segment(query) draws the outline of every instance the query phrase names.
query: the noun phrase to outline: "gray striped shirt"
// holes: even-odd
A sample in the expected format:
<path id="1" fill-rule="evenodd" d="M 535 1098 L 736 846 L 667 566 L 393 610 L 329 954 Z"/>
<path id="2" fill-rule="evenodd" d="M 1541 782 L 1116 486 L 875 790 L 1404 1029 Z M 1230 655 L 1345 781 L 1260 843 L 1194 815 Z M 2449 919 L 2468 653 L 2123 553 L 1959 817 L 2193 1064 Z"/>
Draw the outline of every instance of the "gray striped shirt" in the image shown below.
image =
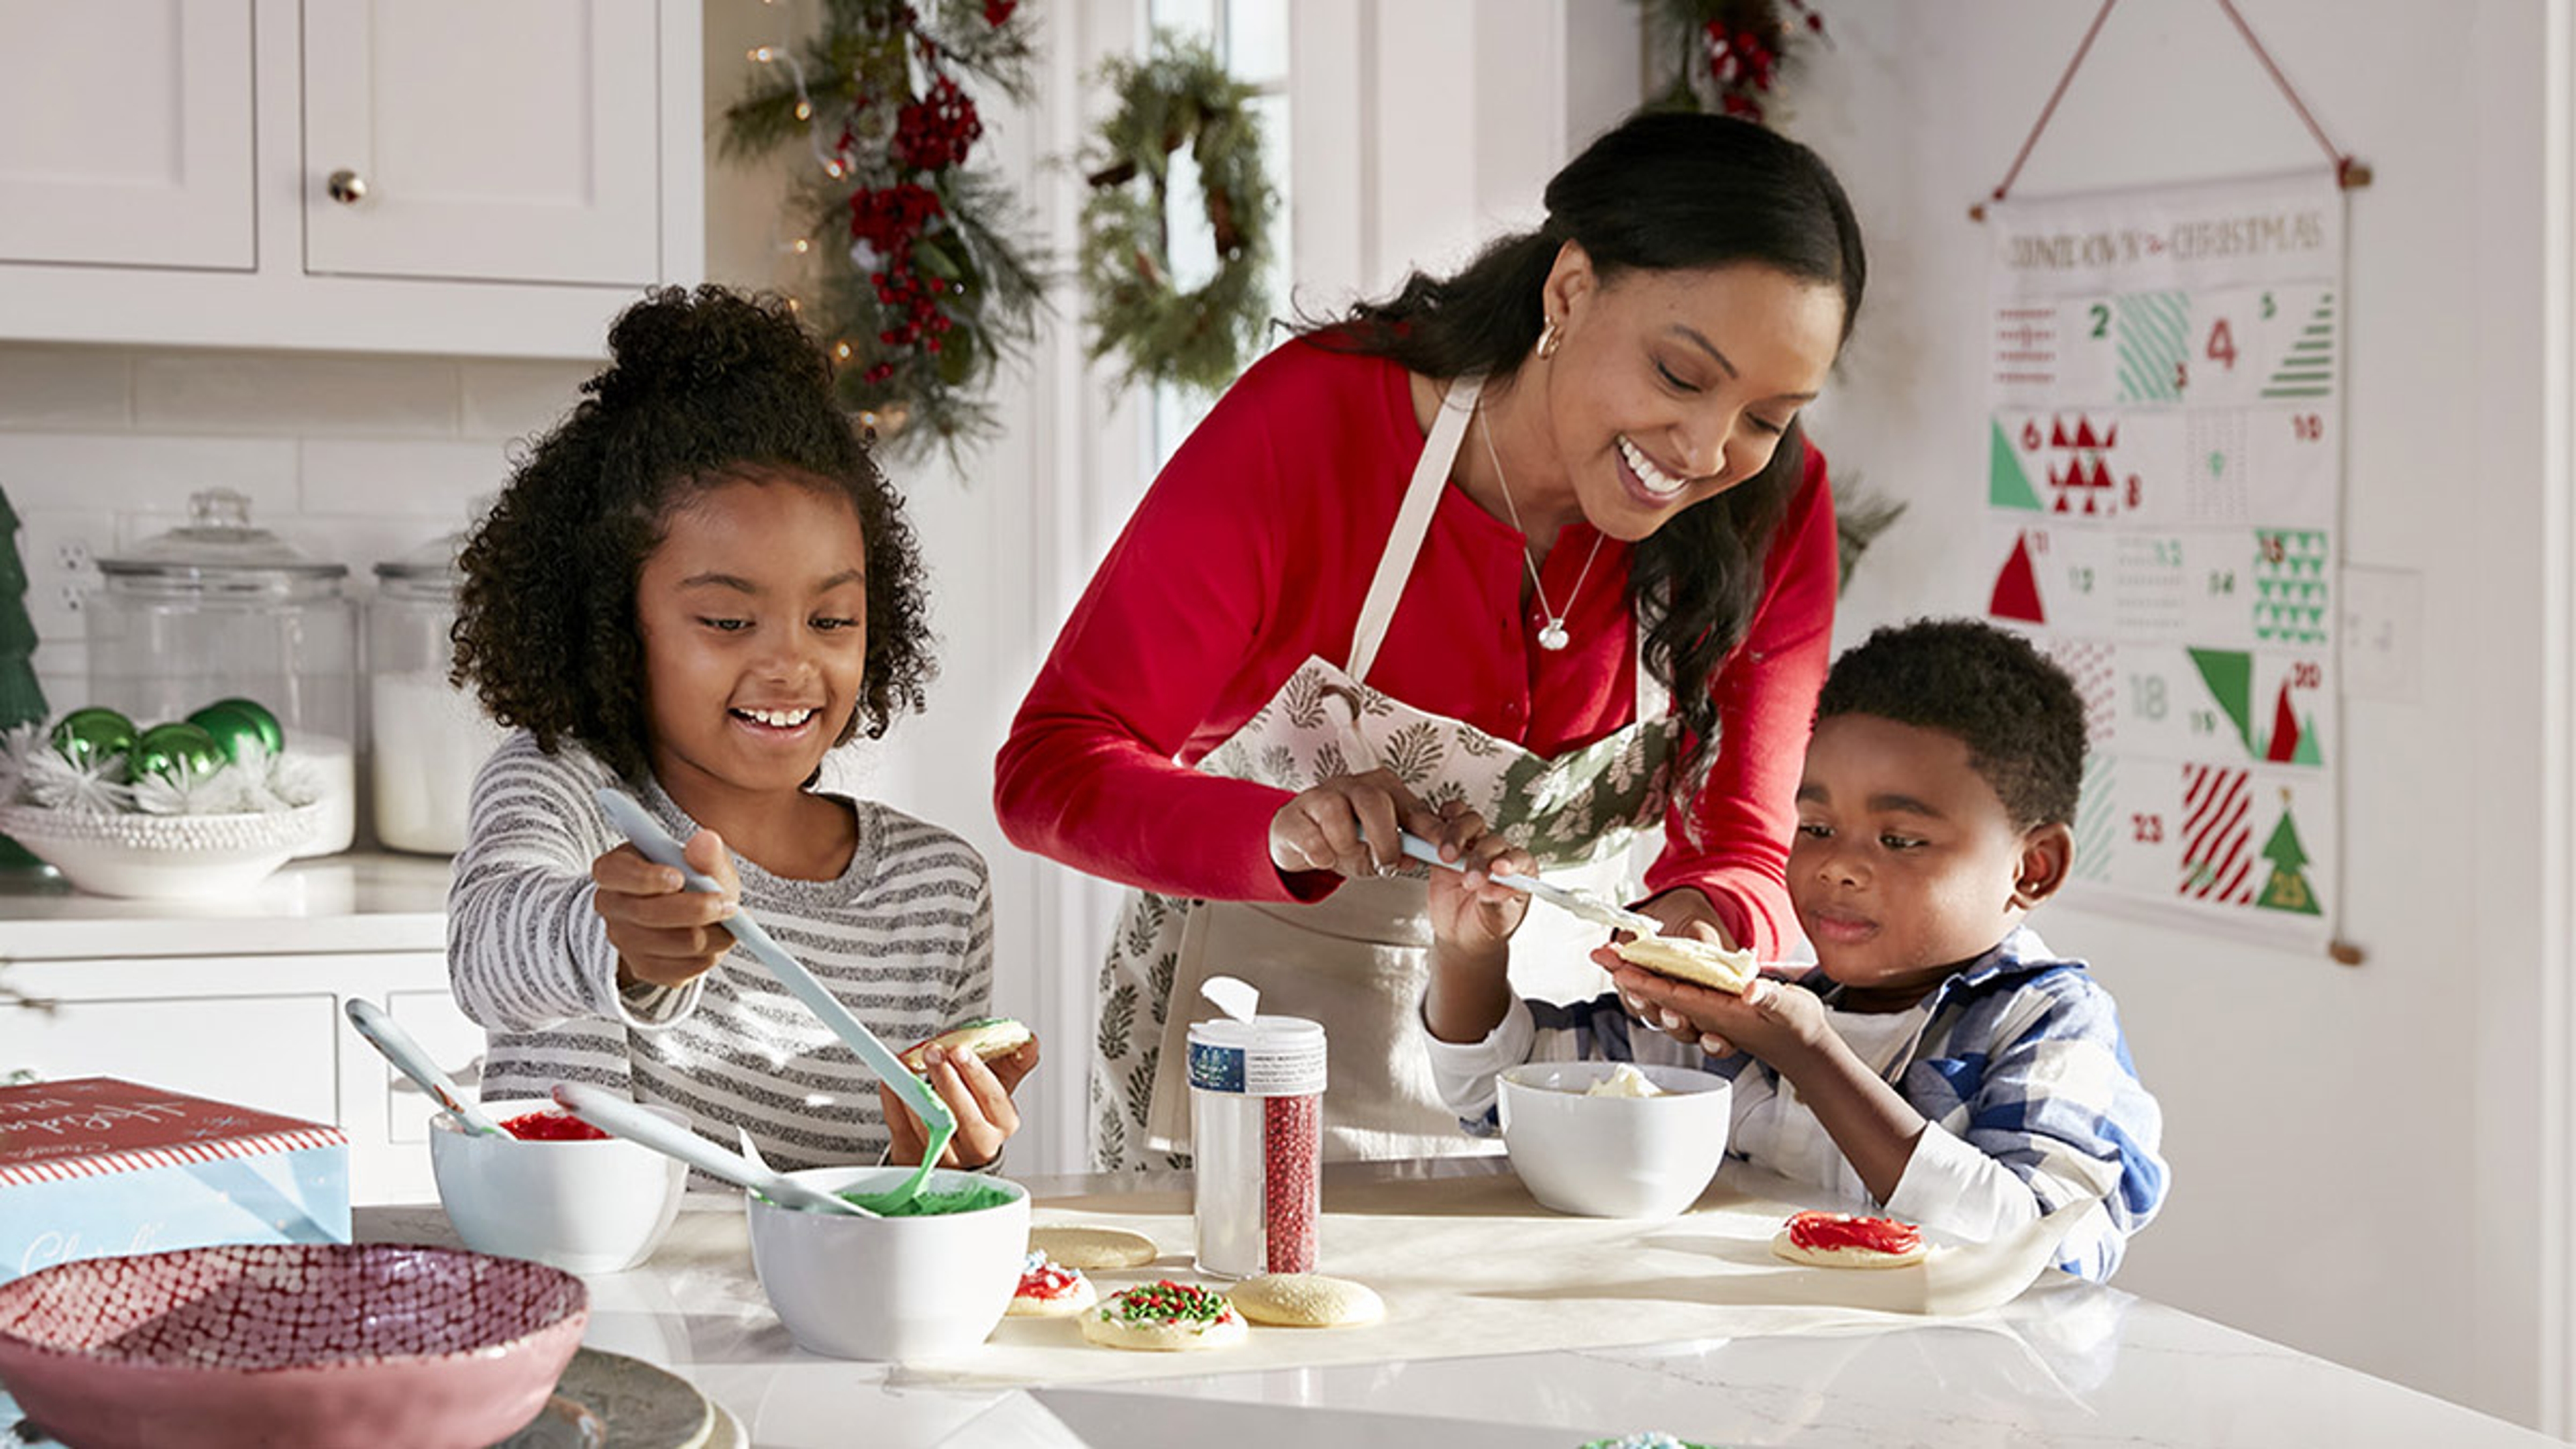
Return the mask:
<path id="1" fill-rule="evenodd" d="M 708 1138 L 734 1149 L 736 1124 L 748 1129 L 770 1165 L 785 1169 L 877 1161 L 888 1143 L 874 1074 L 739 946 L 686 988 L 618 990 L 616 955 L 593 905 L 592 861 L 620 842 L 593 798 L 613 775 L 577 745 L 548 756 L 524 730 L 504 741 L 473 786 L 468 846 L 457 858 L 449 905 L 451 987 L 462 1011 L 489 1033 L 482 1095 L 485 1100 L 542 1099 L 555 1081 L 595 1082 L 680 1111 Z M 743 908 L 874 1031 L 896 1049 L 986 1013 L 992 979 L 992 919 L 987 867 L 973 848 L 954 834 L 868 800 L 854 800 L 858 841 L 848 868 L 834 881 L 782 879 L 735 855 Z M 681 840 L 698 829 L 656 783 L 639 792 L 645 807 Z"/>

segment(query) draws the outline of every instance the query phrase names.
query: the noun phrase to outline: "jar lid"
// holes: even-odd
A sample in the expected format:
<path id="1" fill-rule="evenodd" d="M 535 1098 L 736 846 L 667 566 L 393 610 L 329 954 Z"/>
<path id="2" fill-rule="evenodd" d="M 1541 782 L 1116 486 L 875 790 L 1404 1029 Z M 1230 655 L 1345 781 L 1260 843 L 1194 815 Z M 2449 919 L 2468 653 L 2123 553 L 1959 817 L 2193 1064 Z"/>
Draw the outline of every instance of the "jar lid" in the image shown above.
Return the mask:
<path id="1" fill-rule="evenodd" d="M 170 581 L 206 578 L 247 581 L 247 576 L 269 575 L 282 581 L 336 579 L 347 576 L 346 565 L 314 559 L 276 534 L 250 524 L 250 499 L 233 489 L 216 488 L 190 495 L 190 523 L 141 542 L 122 556 L 97 560 L 102 575 Z"/>
<path id="2" fill-rule="evenodd" d="M 377 562 L 373 570 L 378 579 L 453 589 L 463 581 L 459 560 L 467 541 L 466 532 L 458 530 L 429 541 L 395 558 Z"/>
<path id="3" fill-rule="evenodd" d="M 1321 1023 L 1301 1017 L 1258 1015 L 1248 1021 L 1223 1017 L 1191 1024 L 1187 1039 L 1189 1080 L 1193 1089 L 1258 1096 L 1298 1096 L 1322 1092 L 1328 1075 L 1326 1033 Z"/>

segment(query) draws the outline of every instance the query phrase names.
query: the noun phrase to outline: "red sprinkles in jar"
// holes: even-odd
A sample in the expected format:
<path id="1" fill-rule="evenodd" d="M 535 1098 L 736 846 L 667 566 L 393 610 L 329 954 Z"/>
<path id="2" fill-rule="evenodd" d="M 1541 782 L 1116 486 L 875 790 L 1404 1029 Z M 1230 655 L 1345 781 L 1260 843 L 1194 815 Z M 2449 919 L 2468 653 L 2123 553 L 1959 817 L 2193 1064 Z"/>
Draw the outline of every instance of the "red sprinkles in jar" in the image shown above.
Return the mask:
<path id="1" fill-rule="evenodd" d="M 574 1141 L 605 1140 L 611 1135 L 566 1112 L 554 1109 L 543 1109 L 508 1119 L 499 1124 L 510 1136 L 523 1140 L 540 1141 Z"/>
<path id="2" fill-rule="evenodd" d="M 1317 1223 L 1320 1211 L 1320 1099 L 1315 1094 L 1266 1098 L 1264 1102 L 1264 1270 L 1271 1273 L 1313 1272 L 1317 1262 Z"/>

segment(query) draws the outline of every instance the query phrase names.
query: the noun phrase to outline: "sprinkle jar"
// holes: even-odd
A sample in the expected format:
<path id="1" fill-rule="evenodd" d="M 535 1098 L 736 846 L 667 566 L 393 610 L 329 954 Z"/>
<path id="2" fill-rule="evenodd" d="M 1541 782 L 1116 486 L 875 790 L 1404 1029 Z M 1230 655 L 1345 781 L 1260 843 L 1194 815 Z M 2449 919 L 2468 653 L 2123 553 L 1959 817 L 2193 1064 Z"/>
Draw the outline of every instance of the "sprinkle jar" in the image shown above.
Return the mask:
<path id="1" fill-rule="evenodd" d="M 1188 1037 L 1195 1175 L 1196 1267 L 1209 1275 L 1234 1278 L 1315 1270 L 1320 1206 L 1320 1099 L 1326 1080 L 1326 1037 L 1321 1023 L 1301 1018 L 1257 1015 L 1248 1021 L 1221 1018 L 1191 1025 Z"/>

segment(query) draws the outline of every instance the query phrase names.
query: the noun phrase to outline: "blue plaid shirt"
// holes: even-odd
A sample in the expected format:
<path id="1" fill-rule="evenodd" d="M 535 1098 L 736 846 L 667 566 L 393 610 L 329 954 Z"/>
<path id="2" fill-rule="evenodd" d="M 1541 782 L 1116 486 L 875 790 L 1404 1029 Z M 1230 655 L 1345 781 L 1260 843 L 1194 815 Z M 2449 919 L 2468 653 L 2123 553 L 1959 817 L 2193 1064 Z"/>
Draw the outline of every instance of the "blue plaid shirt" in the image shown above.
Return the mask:
<path id="1" fill-rule="evenodd" d="M 2136 1074 L 2111 998 L 2079 961 L 2058 958 L 2026 927 L 1955 972 L 1907 1014 L 1920 1022 L 1920 1032 L 1887 1068 L 1887 1079 L 1929 1124 L 1884 1212 L 1969 1241 L 1988 1241 L 2072 1201 L 2099 1200 L 2106 1211 L 2086 1214 L 2061 1251 L 2061 1267 L 2084 1278 L 2107 1279 L 2118 1265 L 2128 1236 L 2149 1222 L 2166 1195 L 2169 1171 L 2159 1154 L 2162 1114 Z M 1431 1043 L 1435 1081 L 1470 1133 L 1495 1133 L 1494 1076 L 1527 1060 L 1602 1059 L 1694 1066 L 1735 1080 L 1734 1121 L 1806 1111 L 1771 1067 L 1740 1053 L 1717 1059 L 1630 1020 L 1614 992 L 1577 1005 L 1523 1001 L 1482 1044 Z M 1743 1152 L 1739 1134 L 1729 1154 L 1777 1171 L 1792 1165 L 1764 1160 L 1760 1140 Z M 1839 990 L 1818 970 L 1799 980 L 1832 1005 Z M 1851 1193 L 1858 1182 L 1843 1162 L 1840 1180 L 1815 1184 Z"/>

